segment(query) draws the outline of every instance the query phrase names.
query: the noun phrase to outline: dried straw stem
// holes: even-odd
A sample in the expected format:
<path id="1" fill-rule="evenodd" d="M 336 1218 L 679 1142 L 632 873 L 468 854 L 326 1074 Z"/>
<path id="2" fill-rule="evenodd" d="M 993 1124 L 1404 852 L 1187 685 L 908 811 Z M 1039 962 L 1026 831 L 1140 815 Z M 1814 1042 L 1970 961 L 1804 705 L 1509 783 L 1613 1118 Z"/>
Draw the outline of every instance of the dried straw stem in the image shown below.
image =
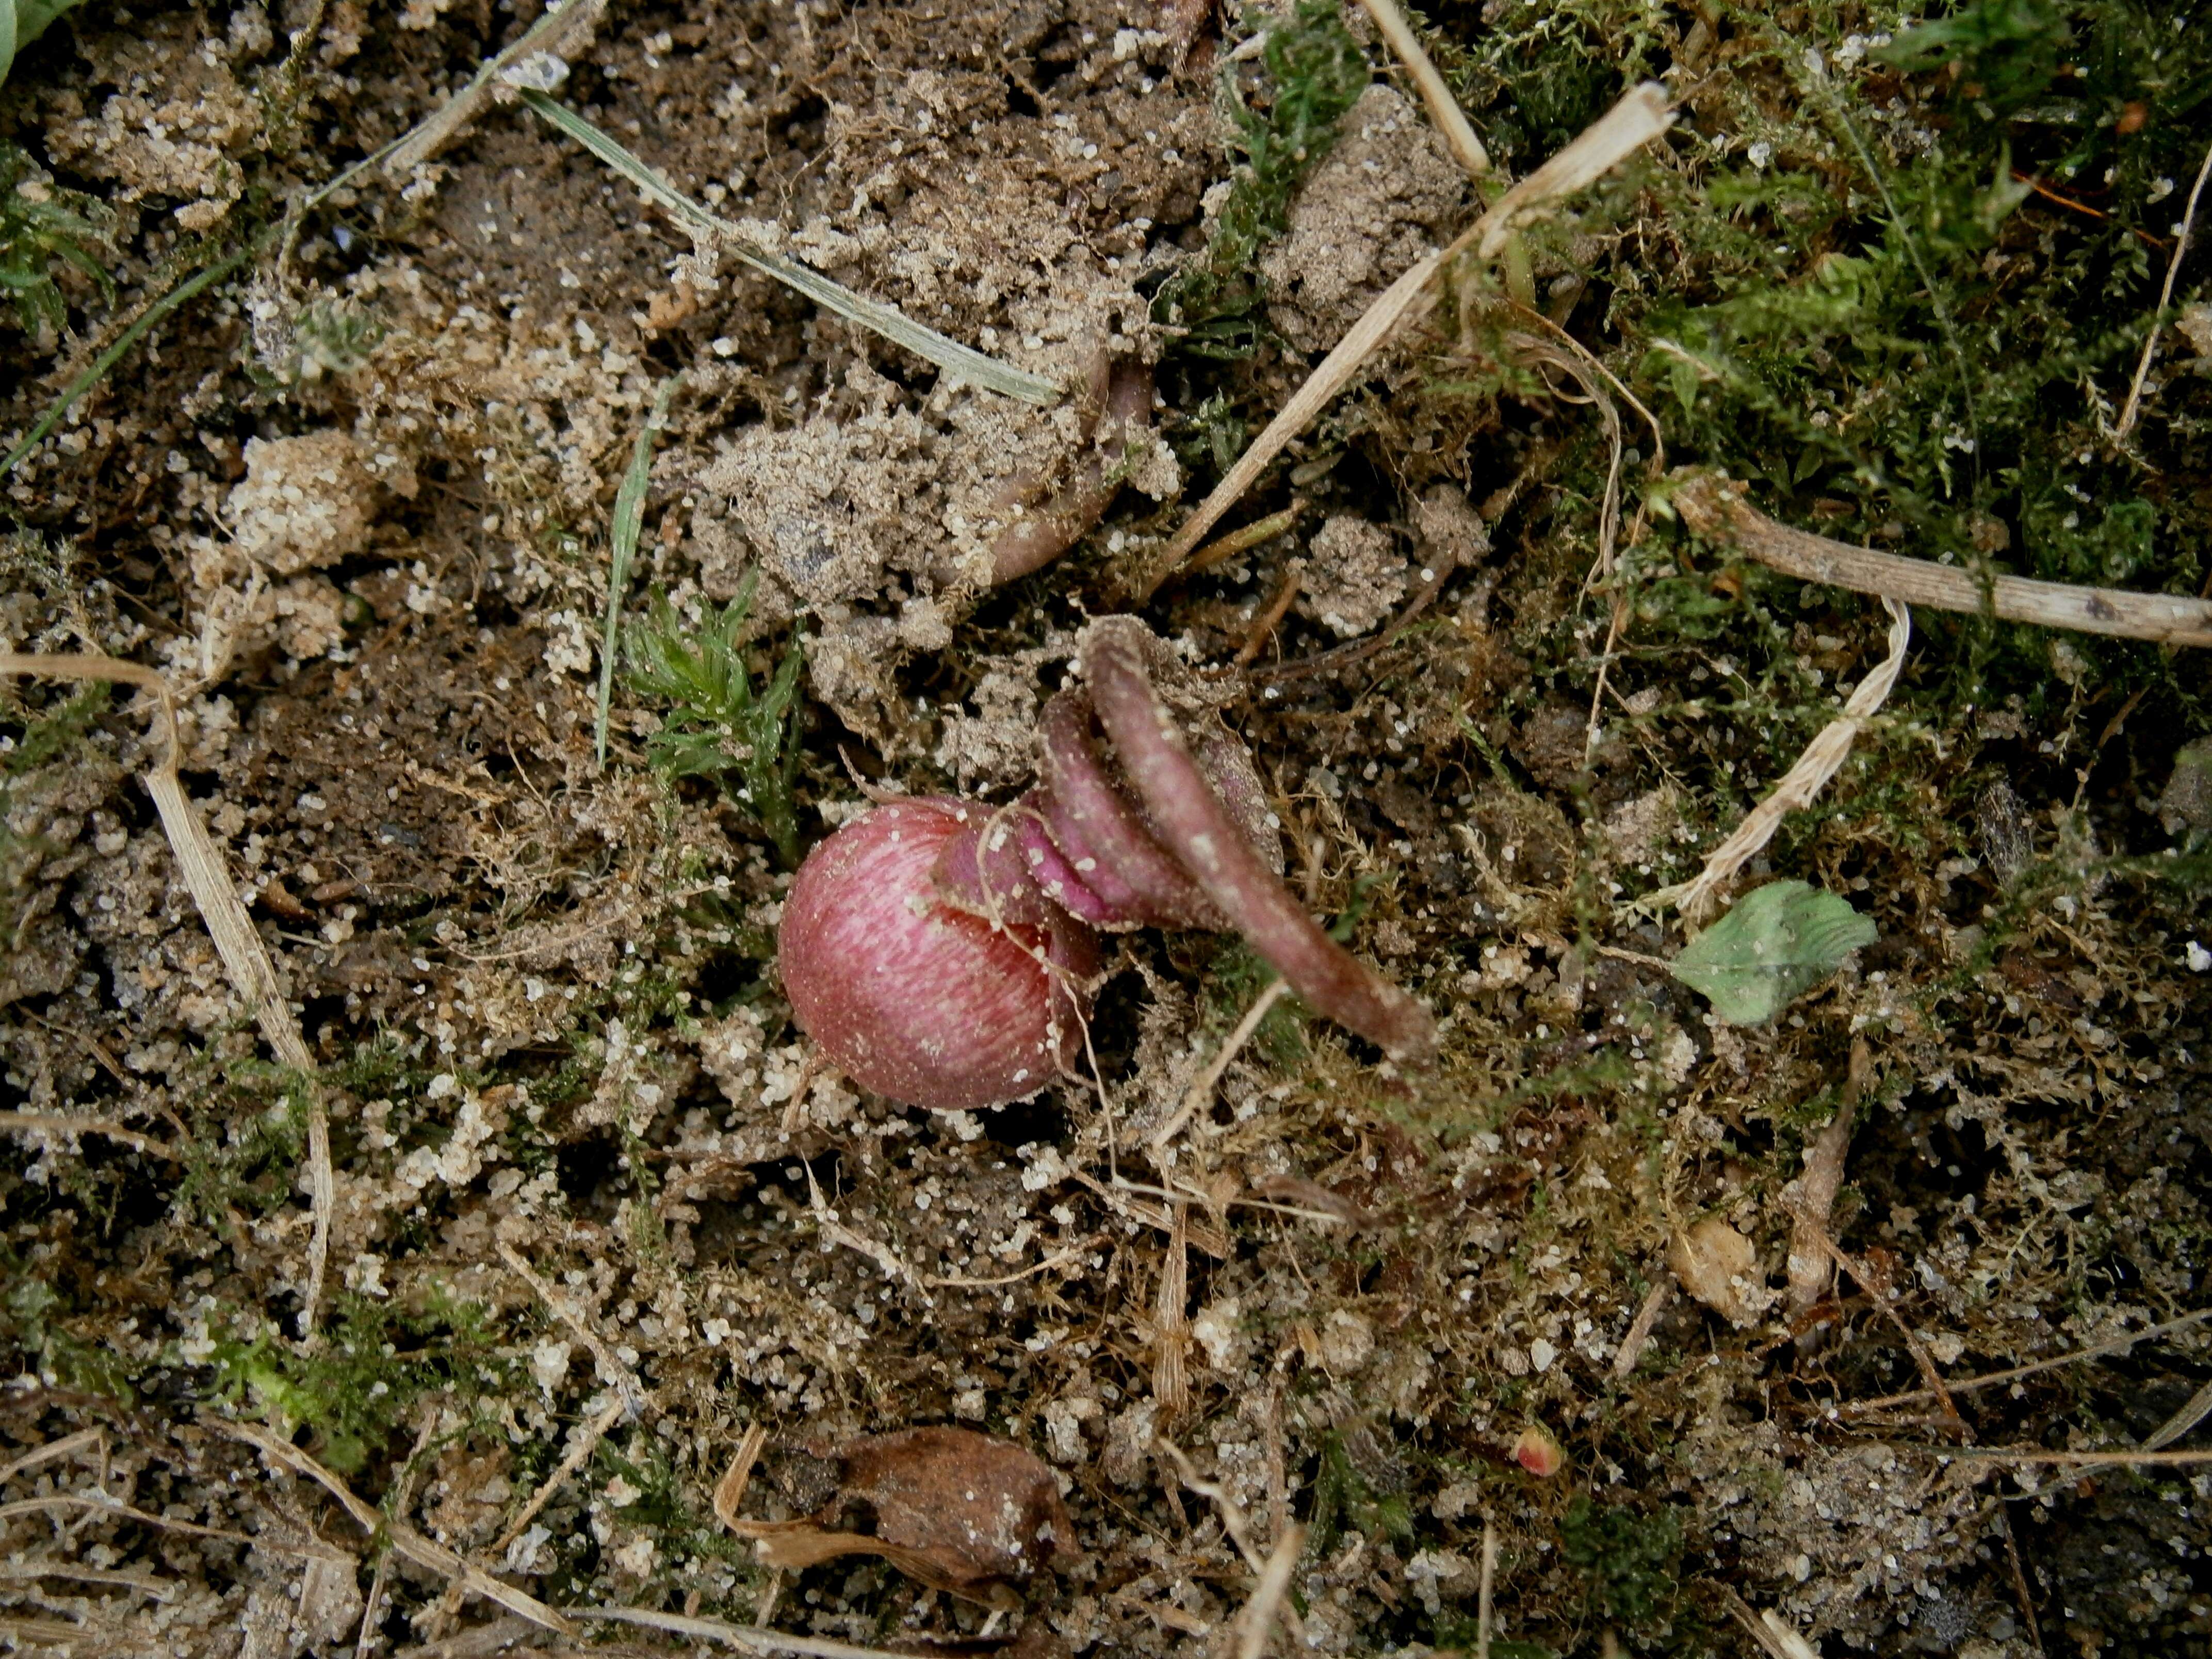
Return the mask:
<path id="1" fill-rule="evenodd" d="M 1247 492 L 1276 456 L 1349 382 L 1401 323 L 1425 317 L 1437 302 L 1432 280 L 1470 248 L 1482 259 L 1493 258 L 1518 227 L 1545 212 L 1559 199 L 1589 185 L 1668 128 L 1673 118 L 1665 89 L 1653 82 L 1632 88 L 1607 113 L 1534 173 L 1516 185 L 1450 245 L 1411 267 L 1376 299 L 1164 549 L 1139 597 L 1145 599 L 1183 562 L 1225 512 Z"/>
<path id="2" fill-rule="evenodd" d="M 1842 713 L 1819 732 L 1785 775 L 1709 858 L 1698 876 L 1689 882 L 1658 890 L 1648 902 L 1674 902 L 1684 915 L 1696 921 L 1713 907 L 1717 890 L 1769 842 L 1789 811 L 1810 806 L 1848 757 L 1860 729 L 1881 708 L 1902 670 L 1910 641 L 1911 612 L 1899 599 L 1884 597 L 1892 620 L 1887 658 L 1853 691 Z"/>
<path id="3" fill-rule="evenodd" d="M 2196 647 L 2212 646 L 2212 603 L 2193 598 L 2069 585 L 2007 575 L 1983 578 L 1968 570 L 1849 545 L 1777 523 L 1747 504 L 1743 485 L 1711 471 L 1678 470 L 1672 501 L 1693 531 L 1709 539 L 1733 546 L 1757 562 L 1798 578 L 1930 608 L 2055 628 Z"/>
<path id="4" fill-rule="evenodd" d="M 2212 148 L 2209 148 L 2190 192 L 2174 247 L 2163 282 L 2158 306 L 2131 382 L 2130 392 L 2113 435 L 2115 443 L 2124 440 L 2137 419 L 2148 375 L 2154 362 L 2161 326 L 2158 319 L 2170 303 L 2179 272 L 2187 252 L 2201 197 L 2212 170 Z"/>
<path id="5" fill-rule="evenodd" d="M 453 1550 L 432 1540 L 396 1516 L 387 1516 L 351 1492 L 343 1480 L 308 1455 L 257 1425 L 220 1422 L 216 1425 L 224 1432 L 259 1449 L 268 1460 L 315 1481 L 332 1495 L 358 1526 L 373 1536 L 381 1530 L 400 1553 L 428 1570 L 456 1582 L 468 1592 L 492 1601 L 537 1625 L 565 1636 L 575 1636 L 577 1629 L 561 1613 L 529 1594 L 492 1577 Z"/>
<path id="6" fill-rule="evenodd" d="M 163 675 L 143 665 L 100 655 L 0 653 L 0 674 L 130 684 L 155 693 L 162 759 L 142 777 L 161 820 L 174 859 L 233 987 L 249 1008 L 276 1058 L 305 1082 L 308 1112 L 307 1172 L 313 1212 L 301 1329 L 303 1338 L 314 1335 L 327 1260 L 335 1194 L 326 1103 L 314 1063 L 264 945 L 240 901 L 222 856 L 185 792 L 177 770 L 179 748 L 173 696 Z"/>
<path id="7" fill-rule="evenodd" d="M 1403 64 L 1414 82 L 1431 117 L 1463 169 L 1478 180 L 1491 173 L 1492 162 L 1469 121 L 1395 0 L 1363 0 L 1363 4 L 1384 40 Z"/>

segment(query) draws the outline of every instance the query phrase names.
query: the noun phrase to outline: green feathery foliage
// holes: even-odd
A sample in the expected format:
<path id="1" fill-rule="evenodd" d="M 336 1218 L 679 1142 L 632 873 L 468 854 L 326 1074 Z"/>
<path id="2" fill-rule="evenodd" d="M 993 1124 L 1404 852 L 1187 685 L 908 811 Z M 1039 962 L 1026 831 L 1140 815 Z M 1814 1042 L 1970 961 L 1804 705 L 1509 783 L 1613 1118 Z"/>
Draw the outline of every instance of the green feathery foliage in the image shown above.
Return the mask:
<path id="1" fill-rule="evenodd" d="M 762 826 L 786 867 L 797 867 L 799 854 L 793 792 L 800 756 L 800 724 L 794 709 L 804 649 L 797 635 L 766 684 L 756 693 L 746 661 L 743 635 L 757 580 L 749 572 L 735 598 L 696 633 L 689 631 L 664 594 L 654 594 L 645 625 L 630 632 L 626 646 L 627 678 L 633 690 L 670 705 L 661 728 L 649 742 L 649 763 L 672 778 L 698 777 L 713 781 Z"/>

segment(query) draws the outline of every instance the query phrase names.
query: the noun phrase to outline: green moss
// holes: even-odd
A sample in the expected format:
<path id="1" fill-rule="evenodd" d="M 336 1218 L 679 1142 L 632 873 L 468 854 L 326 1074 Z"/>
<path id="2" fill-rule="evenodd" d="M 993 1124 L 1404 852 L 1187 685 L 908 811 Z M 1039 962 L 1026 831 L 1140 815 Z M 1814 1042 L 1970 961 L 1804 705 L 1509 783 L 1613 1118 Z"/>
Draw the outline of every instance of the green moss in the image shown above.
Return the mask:
<path id="1" fill-rule="evenodd" d="M 1585 1494 L 1572 1502 L 1560 1524 L 1561 1559 L 1583 1574 L 1592 1610 L 1636 1632 L 1663 1633 L 1679 1611 L 1683 1539 L 1680 1517 L 1668 1506 L 1643 1516 L 1626 1505 L 1599 1505 Z"/>
<path id="2" fill-rule="evenodd" d="M 645 625 L 632 629 L 626 639 L 627 679 L 634 690 L 670 706 L 648 747 L 649 763 L 672 778 L 708 779 L 761 825 L 787 869 L 797 867 L 799 854 L 794 791 L 801 755 L 801 725 L 795 708 L 803 648 L 796 635 L 767 681 L 756 693 L 743 639 L 758 572 L 749 571 L 736 598 L 696 632 L 686 628 L 664 595 L 654 595 Z"/>
<path id="3" fill-rule="evenodd" d="M 339 1473 L 352 1474 L 384 1452 L 400 1425 L 411 1419 L 417 1404 L 432 1391 L 447 1391 L 464 1411 L 472 1401 L 511 1399 L 528 1379 L 483 1308 L 434 1287 L 414 1306 L 346 1291 L 334 1298 L 322 1341 L 304 1352 L 264 1331 L 216 1336 L 211 1358 L 217 1395 L 234 1406 L 257 1410 L 276 1431 L 289 1437 L 304 1426 L 318 1437 L 314 1454 Z"/>
<path id="4" fill-rule="evenodd" d="M 1249 102 L 1240 92 L 1233 64 L 1224 70 L 1219 99 L 1231 129 L 1230 152 L 1236 164 L 1227 196 L 1212 227 L 1205 257 L 1165 283 L 1156 298 L 1154 319 L 1178 329 L 1177 349 L 1201 356 L 1239 358 L 1253 351 L 1262 329 L 1255 314 L 1260 298 L 1255 270 L 1257 256 L 1286 227 L 1289 203 L 1298 185 L 1334 143 L 1336 125 L 1370 82 L 1368 64 L 1334 0 L 1300 0 L 1288 15 L 1266 23 L 1262 54 L 1268 84 Z"/>

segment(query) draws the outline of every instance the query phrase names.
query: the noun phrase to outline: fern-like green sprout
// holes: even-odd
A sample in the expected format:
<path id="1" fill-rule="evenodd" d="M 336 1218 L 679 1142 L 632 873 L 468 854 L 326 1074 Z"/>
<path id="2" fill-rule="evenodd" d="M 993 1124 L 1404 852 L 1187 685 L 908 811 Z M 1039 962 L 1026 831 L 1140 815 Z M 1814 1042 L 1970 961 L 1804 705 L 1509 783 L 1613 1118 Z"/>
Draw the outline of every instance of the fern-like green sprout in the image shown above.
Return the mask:
<path id="1" fill-rule="evenodd" d="M 57 260 L 75 266 L 93 279 L 108 301 L 114 299 L 114 283 L 107 270 L 90 249 L 105 239 L 85 210 L 97 210 L 88 198 L 55 188 L 37 179 L 30 156 L 18 146 L 0 140 L 0 289 L 12 300 L 19 322 L 27 332 L 36 334 L 44 325 L 58 332 L 65 322 L 66 307 L 52 272 Z"/>
<path id="2" fill-rule="evenodd" d="M 654 594 L 645 624 L 629 632 L 625 650 L 627 682 L 639 694 L 669 704 L 661 728 L 648 742 L 648 763 L 671 778 L 697 777 L 713 781 L 760 824 L 787 868 L 797 867 L 799 854 L 793 791 L 800 755 L 799 726 L 794 707 L 804 649 L 797 635 L 767 683 L 756 694 L 742 639 L 758 574 L 750 571 L 732 600 L 696 632 L 690 631 L 664 594 Z"/>

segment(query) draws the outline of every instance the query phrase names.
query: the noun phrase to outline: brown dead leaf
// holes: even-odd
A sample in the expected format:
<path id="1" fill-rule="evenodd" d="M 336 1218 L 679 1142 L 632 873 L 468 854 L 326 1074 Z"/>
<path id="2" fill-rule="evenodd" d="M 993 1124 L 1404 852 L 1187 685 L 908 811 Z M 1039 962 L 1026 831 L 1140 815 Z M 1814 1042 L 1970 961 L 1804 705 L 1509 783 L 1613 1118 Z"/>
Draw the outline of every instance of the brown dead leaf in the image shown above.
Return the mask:
<path id="1" fill-rule="evenodd" d="M 1024 1587 L 1058 1554 L 1074 1551 L 1074 1529 L 1051 1471 L 1037 1456 L 1010 1442 L 964 1429 L 928 1426 L 855 1440 L 835 1455 L 842 1472 L 836 1500 L 812 1519 L 779 1522 L 744 1522 L 734 1518 L 735 1496 L 717 1509 L 732 1528 L 755 1540 L 759 1558 L 769 1565 L 797 1570 L 846 1554 L 874 1554 L 930 1587 L 997 1607 L 1018 1607 Z M 828 1524 L 835 1520 L 873 1528 L 860 1532 Z"/>
<path id="2" fill-rule="evenodd" d="M 1674 1232 L 1668 1246 L 1668 1265 L 1687 1293 L 1737 1326 L 1748 1325 L 1763 1312 L 1772 1298 L 1759 1274 L 1755 1251 L 1749 1240 L 1717 1216 Z"/>

